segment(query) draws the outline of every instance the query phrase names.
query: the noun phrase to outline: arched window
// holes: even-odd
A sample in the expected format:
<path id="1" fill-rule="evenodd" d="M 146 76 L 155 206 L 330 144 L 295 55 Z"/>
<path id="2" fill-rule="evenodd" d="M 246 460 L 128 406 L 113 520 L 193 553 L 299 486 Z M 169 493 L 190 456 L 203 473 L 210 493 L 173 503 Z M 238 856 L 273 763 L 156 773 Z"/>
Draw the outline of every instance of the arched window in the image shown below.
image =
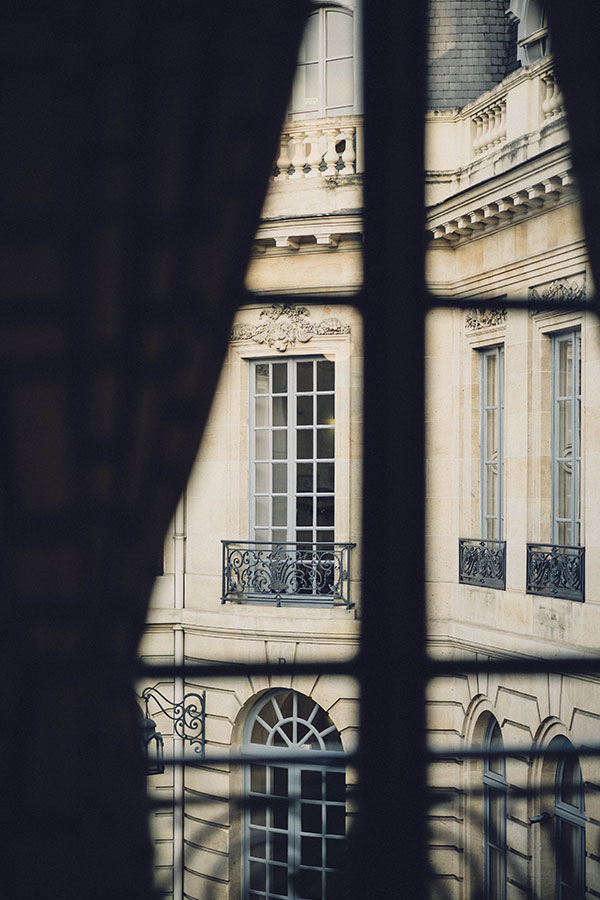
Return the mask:
<path id="1" fill-rule="evenodd" d="M 288 752 L 295 755 L 306 751 L 306 763 L 292 762 L 288 765 L 250 764 L 244 772 L 247 805 L 243 822 L 244 900 L 325 900 L 332 895 L 333 880 L 343 850 L 345 830 L 345 767 L 310 763 L 310 751 L 342 752 L 340 734 L 325 710 L 308 697 L 291 690 L 276 690 L 263 697 L 250 713 L 245 729 L 244 748 L 260 749 L 263 754 Z"/>
<path id="2" fill-rule="evenodd" d="M 300 51 L 296 75 L 293 87 L 290 114 L 294 118 L 304 118 L 349 115 L 355 112 L 356 87 L 355 58 L 355 23 L 352 11 L 340 6 L 327 6 L 316 9 L 309 17 Z"/>
<path id="3" fill-rule="evenodd" d="M 548 54 L 551 50 L 550 35 L 548 28 L 546 5 L 542 0 L 511 0 L 508 12 L 512 20 L 517 22 L 517 56 L 522 65 L 530 65 Z"/>
<path id="4" fill-rule="evenodd" d="M 505 757 L 501 754 L 503 750 L 503 742 L 499 724 L 494 718 L 490 718 L 485 737 L 485 750 L 493 755 L 485 756 L 483 777 L 484 793 L 484 895 L 487 900 L 506 900 L 506 806 L 507 786 Z"/>
<path id="5" fill-rule="evenodd" d="M 586 824 L 584 786 L 579 760 L 570 743 L 565 739 L 559 739 L 565 753 L 557 765 L 555 785 L 555 807 L 556 881 L 556 900 L 585 900 L 585 828 Z"/>

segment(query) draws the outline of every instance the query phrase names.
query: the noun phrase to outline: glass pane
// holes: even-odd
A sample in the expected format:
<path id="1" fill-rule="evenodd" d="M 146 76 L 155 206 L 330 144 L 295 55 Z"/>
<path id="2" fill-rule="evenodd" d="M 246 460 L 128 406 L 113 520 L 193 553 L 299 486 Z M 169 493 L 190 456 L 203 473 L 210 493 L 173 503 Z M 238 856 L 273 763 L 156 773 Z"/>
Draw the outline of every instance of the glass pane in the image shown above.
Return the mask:
<path id="1" fill-rule="evenodd" d="M 309 425 L 313 424 L 313 396 L 299 396 L 297 399 L 297 425 Z"/>
<path id="2" fill-rule="evenodd" d="M 319 360 L 317 363 L 317 391 L 333 391 L 335 386 L 335 368 L 334 363 L 327 360 Z"/>
<path id="3" fill-rule="evenodd" d="M 273 426 L 283 426 L 287 425 L 287 396 L 273 397 Z"/>
<path id="4" fill-rule="evenodd" d="M 313 540 L 313 535 L 312 531 L 298 530 L 296 533 L 296 541 L 300 543 L 311 543 Z"/>
<path id="5" fill-rule="evenodd" d="M 259 427 L 262 426 L 270 426 L 269 417 L 269 397 L 265 396 L 260 397 L 256 397 L 255 402 L 255 425 Z"/>
<path id="6" fill-rule="evenodd" d="M 255 458 L 258 460 L 270 459 L 269 449 L 270 439 L 270 433 L 266 430 L 260 430 L 255 432 Z"/>
<path id="7" fill-rule="evenodd" d="M 326 843 L 326 866 L 330 868 L 338 868 L 342 861 L 344 856 L 344 841 L 339 839 L 331 838 L 327 838 Z"/>
<path id="8" fill-rule="evenodd" d="M 272 865 L 269 867 L 270 883 L 270 892 L 286 897 L 288 894 L 288 871 L 286 866 L 276 866 Z"/>
<path id="9" fill-rule="evenodd" d="M 571 338 L 559 340 L 558 347 L 558 392 L 561 397 L 570 396 L 573 392 L 572 374 L 573 370 L 573 342 Z"/>
<path id="10" fill-rule="evenodd" d="M 502 752 L 504 748 L 500 726 L 495 722 L 488 740 L 488 750 L 496 752 Z M 504 756 L 490 756 L 487 762 L 487 766 L 488 770 L 497 774 L 503 777 L 505 776 L 505 760 Z"/>
<path id="11" fill-rule="evenodd" d="M 304 799 L 321 799 L 322 793 L 322 775 L 321 771 L 305 770 L 301 772 L 301 797 Z"/>
<path id="12" fill-rule="evenodd" d="M 317 424 L 324 425 L 333 425 L 335 421 L 334 416 L 334 396 L 332 395 L 317 396 Z"/>
<path id="13" fill-rule="evenodd" d="M 505 883 L 504 862 L 504 855 L 499 851 L 493 848 L 489 848 L 489 900 L 504 900 L 505 895 L 504 888 Z"/>
<path id="14" fill-rule="evenodd" d="M 255 393 L 268 393 L 269 389 L 269 364 L 257 364 L 255 367 Z"/>
<path id="15" fill-rule="evenodd" d="M 293 83 L 292 96 L 292 111 L 299 114 L 303 114 L 306 112 L 318 111 L 318 63 L 300 65 L 297 69 Z"/>
<path id="16" fill-rule="evenodd" d="M 322 831 L 322 808 L 320 804 L 315 804 L 301 803 L 301 830 L 306 833 L 316 833 L 320 834 Z"/>
<path id="17" fill-rule="evenodd" d="M 559 847 L 560 857 L 561 879 L 567 884 L 571 886 L 576 886 L 579 880 L 578 875 L 579 865 L 580 831 L 580 827 L 560 819 L 560 843 Z"/>
<path id="18" fill-rule="evenodd" d="M 351 107 L 353 103 L 353 62 L 351 58 L 330 61 L 326 63 L 326 105 L 328 108 L 333 107 L 343 107 L 347 106 Z"/>
<path id="19" fill-rule="evenodd" d="M 274 496 L 272 499 L 272 525 L 275 527 L 287 526 L 287 496 Z"/>
<path id="20" fill-rule="evenodd" d="M 497 846 L 503 846 L 504 842 L 504 832 L 505 814 L 504 816 L 505 802 L 504 793 L 488 787 L 488 817 L 489 841 Z"/>
<path id="21" fill-rule="evenodd" d="M 255 499 L 255 524 L 258 526 L 265 526 L 270 524 L 269 519 L 269 513 L 270 499 L 269 497 L 257 496 Z"/>
<path id="22" fill-rule="evenodd" d="M 253 801 L 250 810 L 250 820 L 251 824 L 265 826 L 266 824 L 266 810 L 263 800 L 257 801 Z"/>
<path id="23" fill-rule="evenodd" d="M 288 856 L 288 838 L 287 834 L 274 833 L 271 835 L 270 850 L 270 858 L 277 861 L 283 862 L 287 862 Z"/>
<path id="24" fill-rule="evenodd" d="M 272 542 L 283 542 L 287 541 L 287 529 L 272 529 Z"/>
<path id="25" fill-rule="evenodd" d="M 288 802 L 283 800 L 278 800 L 272 803 L 271 814 L 271 821 L 272 827 L 287 831 L 288 825 Z"/>
<path id="26" fill-rule="evenodd" d="M 345 809 L 341 806 L 328 806 L 326 810 L 326 830 L 328 834 L 332 834 L 343 835 L 345 832 Z"/>
<path id="27" fill-rule="evenodd" d="M 255 465 L 255 489 L 256 493 L 267 493 L 270 489 L 269 468 L 270 468 L 268 463 L 260 463 Z"/>
<path id="28" fill-rule="evenodd" d="M 321 870 L 307 869 L 300 869 L 297 876 L 297 881 L 299 892 L 299 897 L 303 900 L 324 900 L 324 896 L 322 886 L 322 874 Z"/>
<path id="29" fill-rule="evenodd" d="M 304 865 L 318 867 L 322 866 L 322 839 L 319 837 L 301 837 L 301 864 Z"/>
<path id="30" fill-rule="evenodd" d="M 498 415 L 496 410 L 487 410 L 485 414 L 486 420 L 486 459 L 496 459 L 498 452 Z"/>
<path id="31" fill-rule="evenodd" d="M 497 466 L 488 465 L 485 467 L 486 481 L 486 508 L 485 512 L 487 516 L 497 516 L 497 496 L 498 474 L 498 470 Z"/>
<path id="32" fill-rule="evenodd" d="M 287 796 L 288 792 L 288 769 L 281 767 L 272 767 L 272 793 L 277 796 Z"/>
<path id="33" fill-rule="evenodd" d="M 334 537 L 334 533 L 333 528 L 328 529 L 317 530 L 316 537 L 317 542 L 322 543 L 332 542 Z"/>
<path id="34" fill-rule="evenodd" d="M 296 524 L 298 527 L 307 526 L 312 526 L 313 522 L 313 497 L 296 497 Z"/>
<path id="35" fill-rule="evenodd" d="M 317 492 L 334 492 L 334 463 L 317 463 Z"/>
<path id="36" fill-rule="evenodd" d="M 250 863 L 250 888 L 254 890 L 264 891 L 266 887 L 266 867 L 264 863 L 252 861 Z"/>
<path id="37" fill-rule="evenodd" d="M 272 366 L 273 386 L 272 390 L 274 394 L 287 393 L 287 363 L 274 363 Z"/>
<path id="38" fill-rule="evenodd" d="M 488 406 L 497 406 L 496 382 L 497 356 L 495 352 L 492 354 L 485 354 L 485 364 L 486 370 L 485 374 L 486 382 L 486 391 L 485 404 Z"/>
<path id="39" fill-rule="evenodd" d="M 266 833 L 263 831 L 255 829 L 251 829 L 250 834 L 250 852 L 251 856 L 266 859 Z"/>
<path id="40" fill-rule="evenodd" d="M 561 789 L 561 799 L 566 803 L 578 809 L 582 808 L 582 776 L 579 761 L 575 756 L 570 756 L 566 758 L 563 770 Z"/>
<path id="41" fill-rule="evenodd" d="M 326 53 L 328 58 L 339 56 L 352 55 L 353 49 L 353 19 L 351 15 L 344 13 L 330 10 L 326 12 Z"/>
<path id="42" fill-rule="evenodd" d="M 566 399 L 557 403 L 557 414 L 558 418 L 557 429 L 557 456 L 562 457 L 572 454 L 573 432 L 572 434 L 572 403 Z"/>
<path id="43" fill-rule="evenodd" d="M 313 463 L 298 463 L 297 468 L 297 491 L 300 493 L 313 492 Z"/>
<path id="44" fill-rule="evenodd" d="M 275 708 L 271 700 L 260 710 L 260 716 L 269 726 L 273 726 L 279 721 L 279 717 Z"/>
<path id="45" fill-rule="evenodd" d="M 334 526 L 334 498 L 329 496 L 318 497 L 317 504 L 317 526 L 321 527 Z"/>
<path id="46" fill-rule="evenodd" d="M 299 54 L 299 62 L 314 61 L 318 60 L 319 54 L 319 38 L 320 14 L 317 11 L 309 16 L 305 29 L 303 38 Z"/>
<path id="47" fill-rule="evenodd" d="M 327 800 L 332 801 L 345 802 L 345 795 L 346 789 L 344 772 L 326 772 L 326 796 Z"/>
<path id="48" fill-rule="evenodd" d="M 569 465 L 561 461 L 558 465 L 557 516 L 560 518 L 570 518 L 571 491 L 572 483 L 572 476 Z"/>
<path id="49" fill-rule="evenodd" d="M 266 793 L 266 767 L 263 765 L 252 765 L 250 771 L 250 787 L 252 792 L 259 793 Z"/>
<path id="50" fill-rule="evenodd" d="M 287 430 L 277 430 L 273 432 L 273 459 L 287 459 Z"/>
<path id="51" fill-rule="evenodd" d="M 274 493 L 287 493 L 287 463 L 274 463 L 272 466 L 272 479 L 273 485 L 272 489 Z"/>
<path id="52" fill-rule="evenodd" d="M 296 433 L 297 435 L 297 454 L 296 452 L 297 459 L 309 459 L 313 458 L 313 429 L 303 430 L 298 429 Z"/>
<path id="53" fill-rule="evenodd" d="M 334 458 L 334 428 L 330 429 L 319 429 L 317 432 L 317 458 L 322 459 Z"/>
<path id="54" fill-rule="evenodd" d="M 296 367 L 297 377 L 297 392 L 309 392 L 313 390 L 313 361 L 308 362 L 298 362 Z"/>

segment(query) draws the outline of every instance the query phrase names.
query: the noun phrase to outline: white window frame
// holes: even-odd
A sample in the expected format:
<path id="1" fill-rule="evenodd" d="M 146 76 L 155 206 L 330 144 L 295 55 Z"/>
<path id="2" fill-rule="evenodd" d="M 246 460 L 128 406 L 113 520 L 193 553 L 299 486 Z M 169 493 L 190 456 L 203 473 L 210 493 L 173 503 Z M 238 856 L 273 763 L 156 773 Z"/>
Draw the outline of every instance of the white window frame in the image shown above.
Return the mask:
<path id="1" fill-rule="evenodd" d="M 504 531 L 504 350 L 503 344 L 480 349 L 481 360 L 480 399 L 481 418 L 480 425 L 480 525 L 482 539 L 502 540 Z M 497 459 L 490 454 L 487 439 L 487 417 L 493 414 L 497 416 L 498 450 Z M 488 468 L 497 466 L 497 510 L 495 515 L 490 512 L 490 499 L 488 495 L 488 481 L 487 476 Z M 496 404 L 487 404 L 488 385 L 487 362 L 489 358 L 496 358 L 495 385 Z M 493 535 L 488 534 L 489 522 L 494 522 Z"/>
<path id="2" fill-rule="evenodd" d="M 243 794 L 247 801 L 242 816 L 242 897 L 263 900 L 274 900 L 283 896 L 270 890 L 269 865 L 285 869 L 288 874 L 287 900 L 299 900 L 300 896 L 295 879 L 302 870 L 320 872 L 322 900 L 327 900 L 326 888 L 327 874 L 335 872 L 335 868 L 327 865 L 328 842 L 339 842 L 341 856 L 345 841 L 345 835 L 327 831 L 327 808 L 342 807 L 346 815 L 346 801 L 330 800 L 325 796 L 328 773 L 345 773 L 345 766 L 310 764 L 311 752 L 306 742 L 311 737 L 322 752 L 333 753 L 343 751 L 340 734 L 333 723 L 320 730 L 314 727 L 314 720 L 318 712 L 328 715 L 315 700 L 290 689 L 275 689 L 262 697 L 251 711 L 245 724 L 242 753 L 254 754 L 259 747 L 261 756 L 278 755 L 288 752 L 293 755 L 306 751 L 306 764 L 276 762 L 272 767 L 267 763 L 255 764 L 265 767 L 266 793 L 251 790 L 251 764 L 244 766 L 243 779 L 244 783 Z M 310 830 L 303 834 L 301 805 L 308 801 L 308 806 L 321 808 L 322 831 L 321 836 L 321 866 L 302 866 L 302 840 L 316 840 L 319 834 Z M 321 772 L 322 795 L 320 799 L 302 798 L 302 776 L 304 772 Z M 277 861 L 268 863 L 270 844 L 275 834 L 287 835 L 287 862 Z M 269 790 L 274 770 L 287 770 L 287 794 L 275 794 Z M 265 891 L 255 890 L 251 885 L 251 866 L 253 862 L 260 866 L 265 864 Z M 287 805 L 287 829 L 274 825 L 270 810 L 283 803 Z M 252 854 L 252 833 L 265 835 L 265 857 Z M 265 825 L 251 823 L 251 811 L 265 799 Z M 292 694 L 293 710 L 291 716 L 284 716 L 278 705 L 278 698 Z M 266 743 L 253 743 L 251 739 L 254 726 L 258 720 L 267 733 Z M 314 704 L 311 713 L 305 718 L 298 713 L 298 701 L 300 697 Z M 260 717 L 262 712 L 269 704 L 276 712 L 278 720 L 272 725 Z M 304 737 L 298 737 L 298 724 L 308 730 Z M 292 739 L 283 730 L 283 725 L 292 725 Z M 284 744 L 274 744 L 278 735 Z"/>
<path id="3" fill-rule="evenodd" d="M 508 785 L 506 779 L 506 767 L 505 757 L 484 757 L 484 770 L 482 779 L 484 788 L 484 894 L 485 900 L 506 900 L 507 853 L 506 831 L 507 809 L 507 797 Z M 500 841 L 496 843 L 491 840 L 491 805 L 494 800 L 501 802 L 502 814 Z M 498 747 L 493 747 L 492 739 L 495 731 L 499 734 L 501 743 L 503 748 L 502 738 L 499 724 L 494 717 L 490 717 L 486 730 L 485 741 L 485 750 L 489 751 Z M 495 854 L 501 867 L 501 894 L 495 894 L 491 879 L 491 854 Z M 496 764 L 499 759 L 502 763 L 502 773 L 493 770 L 492 766 Z"/>
<path id="4" fill-rule="evenodd" d="M 567 546 L 579 546 L 581 538 L 581 365 L 582 357 L 581 330 L 577 328 L 566 331 L 555 332 L 550 335 L 552 344 L 552 360 L 551 364 L 552 378 L 551 402 L 552 410 L 551 471 L 552 495 L 552 543 Z M 571 366 L 571 380 L 572 390 L 567 394 L 560 394 L 560 374 L 559 359 L 560 345 L 571 341 L 573 348 Z M 573 438 L 570 453 L 559 455 L 559 443 L 560 405 L 564 403 L 571 403 L 570 425 Z M 571 494 L 568 515 L 559 517 L 559 467 L 570 462 L 571 467 Z M 566 525 L 567 539 L 561 540 L 560 529 Z"/>
<path id="5" fill-rule="evenodd" d="M 298 70 L 308 64 L 316 64 L 318 69 L 318 89 L 317 104 L 315 108 L 296 109 L 293 105 L 293 94 L 290 100 L 289 117 L 295 120 L 314 118 L 336 117 L 342 115 L 354 115 L 360 112 L 360 81 L 358 61 L 359 42 L 357 13 L 354 9 L 340 3 L 315 4 L 315 9 L 309 14 L 309 22 L 312 17 L 317 17 L 319 30 L 318 41 L 319 45 L 318 56 L 315 60 L 298 62 Z M 328 106 L 327 101 L 327 63 L 336 59 L 345 59 L 352 58 L 352 87 L 353 91 L 352 102 L 343 106 Z M 352 20 L 352 53 L 328 58 L 327 53 L 327 14 L 332 12 L 350 16 Z"/>
<path id="6" fill-rule="evenodd" d="M 332 543 L 335 539 L 335 397 L 335 363 L 321 355 L 311 356 L 297 356 L 284 359 L 267 357 L 250 360 L 249 402 L 249 534 L 252 541 L 287 541 L 295 543 Z M 278 460 L 256 459 L 256 431 L 268 432 L 271 443 L 274 431 L 285 431 L 287 435 L 287 456 Z M 272 403 L 269 408 L 269 422 L 265 425 L 258 425 L 256 421 L 256 397 L 287 397 L 287 426 L 273 425 Z M 287 463 L 286 494 L 274 491 L 272 477 L 269 490 L 257 491 L 256 466 L 263 464 L 276 465 L 283 462 Z M 332 397 L 334 414 L 334 426 L 316 423 L 316 411 L 319 397 Z M 333 390 L 318 390 L 316 379 L 319 362 L 327 362 L 333 365 L 334 385 Z M 313 431 L 313 457 L 297 460 L 297 436 L 299 431 Z M 313 397 L 313 425 L 296 424 L 299 397 Z M 313 363 L 313 391 L 297 391 L 298 364 Z M 333 491 L 317 491 L 317 467 L 319 463 L 333 466 Z M 317 437 L 320 430 L 333 430 L 333 457 L 317 457 Z M 298 498 L 312 498 L 312 525 L 297 525 L 296 502 Z M 312 490 L 298 491 L 297 479 L 298 465 L 313 464 L 313 479 Z M 285 365 L 287 369 L 287 393 L 273 394 L 273 365 Z M 331 525 L 318 524 L 318 499 L 333 499 L 333 521 Z M 255 389 L 257 366 L 269 365 L 269 391 L 265 394 L 258 394 Z M 274 511 L 274 500 L 275 496 L 287 496 L 285 525 L 273 525 Z M 256 521 L 256 497 L 264 497 L 271 500 L 267 525 Z M 305 533 L 301 539 L 296 536 L 300 531 Z M 284 530 L 287 537 L 281 536 Z"/>
<path id="7" fill-rule="evenodd" d="M 556 873 L 556 900 L 562 900 L 566 897 L 572 898 L 576 896 L 578 900 L 586 900 L 586 826 L 587 818 L 585 814 L 585 788 L 579 758 L 577 763 L 580 780 L 579 804 L 574 806 L 563 799 L 565 770 L 570 757 L 564 756 L 558 760 L 555 781 L 555 796 L 554 815 L 555 819 Z M 561 851 L 563 845 L 562 838 L 562 831 L 565 826 L 576 829 L 577 842 L 576 857 L 573 861 L 576 872 L 577 885 L 570 885 L 565 882 L 563 877 L 564 861 Z M 573 751 L 572 745 L 565 739 L 560 739 L 565 752 Z"/>

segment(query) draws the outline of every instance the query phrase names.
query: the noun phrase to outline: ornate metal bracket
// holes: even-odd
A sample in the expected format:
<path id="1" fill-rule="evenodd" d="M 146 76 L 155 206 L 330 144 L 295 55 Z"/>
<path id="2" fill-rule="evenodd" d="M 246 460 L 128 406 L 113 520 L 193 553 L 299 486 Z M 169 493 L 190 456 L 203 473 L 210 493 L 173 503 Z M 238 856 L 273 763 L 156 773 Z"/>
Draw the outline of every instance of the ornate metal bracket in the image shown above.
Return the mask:
<path id="1" fill-rule="evenodd" d="M 188 741 L 190 745 L 196 745 L 193 750 L 204 758 L 206 741 L 205 730 L 206 700 L 206 690 L 201 693 L 189 692 L 184 695 L 181 701 L 172 702 L 155 686 L 146 688 L 140 695 L 145 704 L 146 718 L 150 720 L 149 709 L 149 704 L 152 699 L 156 705 L 173 723 L 173 733 L 182 739 Z"/>
<path id="2" fill-rule="evenodd" d="M 529 543 L 527 547 L 527 593 L 551 597 L 556 597 L 584 602 L 584 580 L 585 547 L 569 546 Z"/>

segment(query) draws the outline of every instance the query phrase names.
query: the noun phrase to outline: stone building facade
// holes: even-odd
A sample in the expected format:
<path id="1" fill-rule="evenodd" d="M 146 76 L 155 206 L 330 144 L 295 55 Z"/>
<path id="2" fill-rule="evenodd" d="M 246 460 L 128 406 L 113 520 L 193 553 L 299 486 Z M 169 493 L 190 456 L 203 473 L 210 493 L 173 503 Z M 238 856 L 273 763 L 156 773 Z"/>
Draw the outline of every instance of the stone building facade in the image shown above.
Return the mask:
<path id="1" fill-rule="evenodd" d="M 460 302 L 460 307 L 434 309 L 427 321 L 427 585 L 430 652 L 441 659 L 514 661 L 592 653 L 599 600 L 594 569 L 600 564 L 600 521 L 596 503 L 600 407 L 594 391 L 600 359 L 598 323 L 580 307 L 592 289 L 570 158 L 565 111 L 554 71 L 543 7 L 532 0 L 435 0 L 431 3 L 429 110 L 426 115 L 427 278 L 431 292 Z M 361 287 L 362 131 L 358 4 L 346 2 L 314 7 L 247 280 L 257 302 L 240 309 L 198 460 L 165 542 L 164 569 L 156 582 L 141 655 L 146 661 L 232 663 L 351 659 L 360 641 L 361 431 L 362 344 L 360 316 L 352 306 L 328 306 L 327 296 L 350 295 Z M 600 891 L 596 762 L 586 756 L 559 758 L 553 750 L 594 742 L 600 708 L 597 680 L 591 675 L 468 674 L 432 682 L 429 698 L 430 744 L 441 753 L 432 766 L 431 853 L 434 896 L 458 898 L 591 897 Z M 340 676 L 249 677 L 166 683 L 158 686 L 174 702 L 186 691 L 206 692 L 206 749 L 222 762 L 204 763 L 180 737 L 172 735 L 174 753 L 188 752 L 191 764 L 151 778 L 151 794 L 166 801 L 153 814 L 157 880 L 165 897 L 257 900 L 285 896 L 330 899 L 343 830 L 344 791 L 340 791 L 341 766 L 234 767 L 225 757 L 254 746 L 353 750 L 358 738 L 358 687 Z M 276 803 L 257 813 L 239 808 L 239 796 Z M 460 757 L 461 751 L 490 747 L 498 752 L 487 760 Z M 148 709 L 169 743 L 169 719 L 153 706 Z M 514 298 L 532 298 L 540 307 L 529 311 L 509 308 Z M 353 772 L 346 771 L 346 814 L 351 818 Z M 498 298 L 494 313 L 479 311 L 477 297 Z M 295 293 L 316 296 L 307 307 L 283 301 Z M 280 798 L 290 802 L 284 821 L 276 813 Z"/>

